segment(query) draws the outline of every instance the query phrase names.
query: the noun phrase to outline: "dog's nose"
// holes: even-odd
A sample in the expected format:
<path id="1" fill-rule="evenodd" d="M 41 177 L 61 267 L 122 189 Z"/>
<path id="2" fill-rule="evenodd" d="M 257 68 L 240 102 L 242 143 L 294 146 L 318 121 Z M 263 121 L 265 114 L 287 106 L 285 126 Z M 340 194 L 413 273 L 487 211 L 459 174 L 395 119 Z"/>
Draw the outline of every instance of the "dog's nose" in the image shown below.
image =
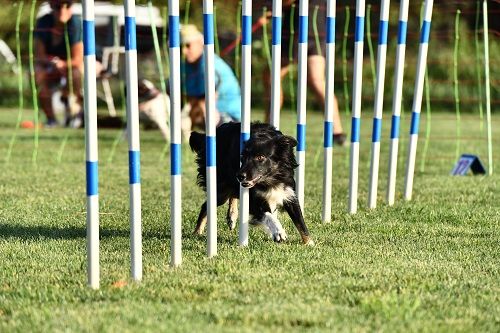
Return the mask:
<path id="1" fill-rule="evenodd" d="M 242 172 L 243 173 L 238 173 L 236 177 L 239 182 L 243 182 L 246 178 L 246 173 Z"/>

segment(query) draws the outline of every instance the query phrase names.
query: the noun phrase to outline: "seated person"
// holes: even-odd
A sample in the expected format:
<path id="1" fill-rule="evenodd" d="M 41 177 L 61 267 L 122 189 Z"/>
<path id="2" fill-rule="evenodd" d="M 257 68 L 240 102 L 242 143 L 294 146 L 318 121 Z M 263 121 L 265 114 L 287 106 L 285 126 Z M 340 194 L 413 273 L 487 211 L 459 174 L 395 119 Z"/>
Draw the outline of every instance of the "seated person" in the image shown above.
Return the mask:
<path id="1" fill-rule="evenodd" d="M 314 93 L 324 109 L 326 101 L 325 89 L 326 43 L 326 5 L 325 1 L 315 0 L 309 0 L 309 18 L 307 38 L 307 76 L 308 84 Z M 284 0 L 282 10 L 282 29 L 281 46 L 282 50 L 281 55 L 281 81 L 286 76 L 290 69 L 290 62 L 289 55 L 290 43 L 293 43 L 293 61 L 297 61 L 297 52 L 298 36 L 297 32 L 292 39 L 291 31 L 299 31 L 299 3 L 295 0 Z M 347 138 L 343 130 L 336 97 L 333 96 L 333 118 L 334 128 L 333 140 L 336 146 L 345 146 Z M 264 74 L 264 84 L 267 103 L 269 107 L 266 111 L 265 118 L 265 122 L 269 122 L 270 118 L 271 90 L 271 73 L 266 67 Z M 317 6 L 318 10 L 317 21 L 318 34 L 314 33 L 312 18 Z M 269 0 L 261 0 L 254 3 L 257 5 L 264 5 L 268 8 L 272 8 L 272 2 Z M 268 19 L 273 14 L 269 10 L 265 16 L 259 19 L 262 24 L 266 24 Z M 280 85 L 280 109 L 283 104 L 283 96 L 282 85 Z M 316 34 L 320 38 L 319 50 L 316 46 Z M 296 4 L 295 10 L 292 12 L 292 4 Z M 292 21 L 295 25 L 292 27 Z"/>
<path id="2" fill-rule="evenodd" d="M 81 126 L 82 114 L 81 110 L 82 100 L 82 78 L 84 66 L 83 59 L 82 24 L 80 18 L 72 14 L 72 0 L 49 0 L 52 12 L 38 19 L 36 24 L 35 39 L 35 59 L 36 63 L 35 78 L 38 89 L 40 104 L 47 118 L 46 125 L 50 127 L 57 125 L 52 102 L 52 95 L 57 89 L 62 89 L 62 99 L 66 106 L 66 125 L 71 125 L 77 127 Z M 65 27 L 67 27 L 70 47 L 71 64 L 69 63 L 65 39 Z M 69 67 L 70 64 L 72 77 L 73 95 L 70 95 L 68 79 Z M 96 72 L 100 72 L 98 63 Z"/>
<path id="3" fill-rule="evenodd" d="M 187 102 L 182 111 L 182 130 L 184 139 L 188 139 L 192 128 L 195 127 L 200 127 L 204 129 L 205 123 L 205 58 L 203 54 L 204 46 L 203 36 L 194 25 L 183 25 L 181 28 L 181 34 L 182 50 L 185 60 L 181 67 L 184 92 L 187 98 Z M 229 65 L 224 62 L 221 58 L 215 55 L 214 59 L 216 94 L 216 105 L 218 124 L 233 121 L 240 121 L 241 117 L 241 94 L 238 80 Z"/>

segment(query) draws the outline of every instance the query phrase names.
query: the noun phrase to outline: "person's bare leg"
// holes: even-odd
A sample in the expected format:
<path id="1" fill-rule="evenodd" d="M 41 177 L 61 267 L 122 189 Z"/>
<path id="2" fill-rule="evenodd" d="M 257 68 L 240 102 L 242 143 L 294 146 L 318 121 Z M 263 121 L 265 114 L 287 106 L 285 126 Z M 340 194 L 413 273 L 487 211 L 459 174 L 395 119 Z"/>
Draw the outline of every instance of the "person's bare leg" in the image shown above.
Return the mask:
<path id="1" fill-rule="evenodd" d="M 313 91 L 324 107 L 325 103 L 325 57 L 318 55 L 312 55 L 308 57 L 308 81 Z M 334 95 L 333 121 L 334 123 L 334 134 L 338 134 L 343 133 L 342 123 L 339 114 L 338 103 L 336 98 Z"/>
<path id="2" fill-rule="evenodd" d="M 82 80 L 83 74 L 78 67 L 72 67 L 72 77 L 73 81 L 72 90 L 72 96 L 70 96 L 69 85 L 70 84 L 66 84 L 63 90 L 63 95 L 67 100 L 68 112 L 67 116 L 73 117 L 82 111 L 83 107 L 82 84 Z M 62 75 L 68 79 L 67 71 Z"/>
<path id="3" fill-rule="evenodd" d="M 271 75 L 270 71 L 266 68 L 263 75 L 265 92 L 265 103 L 266 107 L 265 114 L 265 118 L 264 122 L 269 124 L 270 120 L 271 100 Z M 280 77 L 281 75 L 281 82 L 283 79 L 287 74 L 289 70 L 289 65 L 288 65 L 281 68 Z M 284 101 L 284 96 L 283 92 L 282 85 L 280 85 L 280 110 L 282 106 Z"/>
<path id="4" fill-rule="evenodd" d="M 46 116 L 50 120 L 54 120 L 55 118 L 54 112 L 52 106 L 52 92 L 49 86 L 48 79 L 48 75 L 47 71 L 42 68 L 38 68 L 35 72 L 35 79 L 36 83 L 39 88 L 38 98 L 39 98 L 40 105 Z"/>

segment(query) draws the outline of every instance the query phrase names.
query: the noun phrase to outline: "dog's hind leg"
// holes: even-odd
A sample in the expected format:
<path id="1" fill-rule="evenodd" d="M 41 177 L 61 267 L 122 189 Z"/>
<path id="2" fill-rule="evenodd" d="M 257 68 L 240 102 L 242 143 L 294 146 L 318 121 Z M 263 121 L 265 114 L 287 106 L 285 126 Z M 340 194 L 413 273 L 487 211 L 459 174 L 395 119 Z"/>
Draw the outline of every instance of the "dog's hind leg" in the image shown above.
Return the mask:
<path id="1" fill-rule="evenodd" d="M 205 201 L 201 207 L 197 222 L 196 229 L 195 227 L 194 234 L 200 235 L 203 234 L 205 228 L 207 223 L 207 202 Z M 225 195 L 220 194 L 222 195 L 218 195 L 217 202 L 217 206 L 220 206 L 224 204 L 228 199 L 229 198 Z M 236 212 L 236 217 L 237 215 L 237 210 Z"/>
<path id="2" fill-rule="evenodd" d="M 238 216 L 238 199 L 234 198 L 229 198 L 229 205 L 226 218 L 227 223 L 230 230 L 234 230 L 235 227 L 237 222 Z"/>
<path id="3" fill-rule="evenodd" d="M 287 212 L 292 220 L 298 231 L 302 239 L 303 244 L 308 245 L 314 245 L 314 241 L 311 238 L 303 217 L 302 211 L 299 204 L 297 197 L 293 196 L 284 202 L 284 207 Z"/>
<path id="4" fill-rule="evenodd" d="M 201 235 L 203 232 L 205 228 L 207 221 L 207 202 L 204 202 L 201 207 L 200 212 L 198 218 L 196 227 L 194 231 L 194 234 L 199 235 Z"/>

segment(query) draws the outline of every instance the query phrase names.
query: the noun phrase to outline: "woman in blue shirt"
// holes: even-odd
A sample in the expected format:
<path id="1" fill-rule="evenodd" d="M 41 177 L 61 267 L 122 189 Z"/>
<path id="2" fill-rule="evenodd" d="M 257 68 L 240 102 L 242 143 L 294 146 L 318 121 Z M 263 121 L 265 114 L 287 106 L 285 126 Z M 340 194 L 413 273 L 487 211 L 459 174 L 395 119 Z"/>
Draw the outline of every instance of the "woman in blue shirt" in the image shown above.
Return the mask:
<path id="1" fill-rule="evenodd" d="M 200 127 L 204 128 L 205 122 L 205 58 L 203 54 L 203 36 L 194 25 L 185 25 L 181 27 L 182 49 L 185 60 L 181 68 L 185 91 L 188 103 L 184 106 L 182 113 L 183 133 L 184 137 L 188 138 L 192 127 Z M 214 58 L 216 93 L 216 107 L 218 116 L 219 124 L 231 121 L 240 121 L 241 117 L 241 94 L 238 80 L 229 65 L 216 55 Z"/>

